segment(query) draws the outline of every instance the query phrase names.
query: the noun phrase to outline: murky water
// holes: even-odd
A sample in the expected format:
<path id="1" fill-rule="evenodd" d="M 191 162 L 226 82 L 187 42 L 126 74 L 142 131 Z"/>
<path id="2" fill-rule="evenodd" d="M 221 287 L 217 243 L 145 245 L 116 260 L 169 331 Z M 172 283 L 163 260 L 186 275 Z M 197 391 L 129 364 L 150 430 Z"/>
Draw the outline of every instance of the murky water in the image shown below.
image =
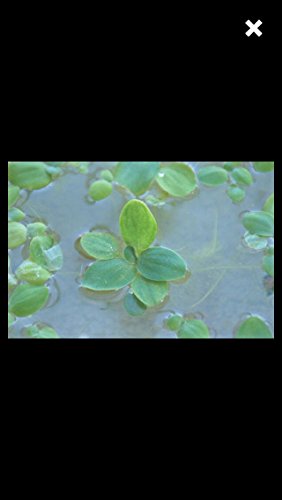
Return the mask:
<path id="1" fill-rule="evenodd" d="M 18 319 L 10 332 L 10 337 L 21 337 L 21 330 L 26 326 L 36 322 L 46 323 L 53 327 L 62 338 L 176 338 L 175 333 L 165 330 L 163 323 L 169 312 L 176 311 L 186 315 L 192 313 L 204 318 L 215 338 L 231 338 L 235 326 L 246 314 L 257 313 L 268 321 L 273 329 L 273 295 L 268 295 L 263 285 L 264 273 L 261 266 L 263 254 L 244 247 L 241 241 L 244 231 L 239 215 L 246 210 L 260 210 L 264 202 L 274 189 L 273 173 L 262 174 L 254 173 L 255 184 L 246 188 L 247 196 L 241 205 L 234 205 L 226 194 L 226 185 L 215 188 L 201 187 L 198 195 L 190 200 L 174 201 L 160 208 L 151 208 L 159 225 L 157 243 L 175 250 L 186 260 L 192 272 L 191 278 L 183 284 L 171 285 L 169 299 L 161 309 L 148 312 L 141 318 L 132 318 L 125 311 L 122 304 L 123 293 L 94 299 L 79 288 L 78 280 L 81 272 L 89 262 L 76 251 L 75 242 L 80 235 L 97 226 L 103 226 L 115 234 L 119 234 L 119 213 L 130 196 L 116 190 L 107 199 L 91 205 L 86 199 L 88 183 L 97 168 L 107 168 L 115 163 L 92 163 L 89 176 L 68 172 L 45 188 L 31 193 L 22 206 L 27 215 L 27 221 L 42 219 L 61 237 L 60 243 L 64 254 L 64 265 L 51 281 L 51 298 L 47 307 L 28 318 Z M 22 260 L 22 249 L 12 250 L 12 271 Z M 197 168 L 201 164 L 192 164 Z"/>

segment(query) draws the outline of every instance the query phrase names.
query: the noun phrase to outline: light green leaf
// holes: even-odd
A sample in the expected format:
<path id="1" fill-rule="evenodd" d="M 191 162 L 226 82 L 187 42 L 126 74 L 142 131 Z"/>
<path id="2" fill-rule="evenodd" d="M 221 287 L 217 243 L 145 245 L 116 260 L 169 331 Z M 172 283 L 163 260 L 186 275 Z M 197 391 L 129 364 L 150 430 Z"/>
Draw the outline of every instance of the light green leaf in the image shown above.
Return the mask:
<path id="1" fill-rule="evenodd" d="M 256 234 L 259 236 L 269 237 L 273 236 L 274 232 L 274 217 L 270 214 L 266 212 L 260 211 L 256 212 L 255 211 L 251 212 L 247 212 L 243 217 L 243 224 L 246 229 L 252 234 Z"/>
<path id="2" fill-rule="evenodd" d="M 32 315 L 46 305 L 49 296 L 49 292 L 47 287 L 43 286 L 38 286 L 27 284 L 20 284 L 12 293 L 10 298 L 9 305 L 9 311 L 19 317 L 23 317 Z"/>
<path id="3" fill-rule="evenodd" d="M 112 172 L 110 170 L 106 169 L 100 172 L 100 176 L 102 180 L 103 179 L 109 182 L 112 182 L 114 178 Z"/>
<path id="4" fill-rule="evenodd" d="M 12 314 L 8 312 L 8 329 L 13 325 L 16 320 L 16 317 Z"/>
<path id="5" fill-rule="evenodd" d="M 120 162 L 115 169 L 115 181 L 121 185 L 129 189 L 133 193 L 138 196 L 146 192 L 155 178 L 157 174 L 160 167 L 160 162 Z"/>
<path id="6" fill-rule="evenodd" d="M 226 170 L 220 167 L 216 166 L 207 166 L 209 167 L 204 167 L 198 170 L 198 177 L 200 181 L 201 182 L 205 185 L 215 187 L 213 186 L 218 186 L 227 182 L 228 178 L 228 174 Z"/>
<path id="7" fill-rule="evenodd" d="M 132 316 L 141 316 L 146 312 L 147 308 L 143 303 L 139 301 L 137 297 L 133 294 L 129 292 L 125 297 L 124 300 L 124 306 L 127 312 Z"/>
<path id="8" fill-rule="evenodd" d="M 179 314 L 175 314 L 173 315 L 167 319 L 166 324 L 167 328 L 173 331 L 178 331 L 181 327 L 184 321 L 183 318 L 183 316 Z"/>
<path id="9" fill-rule="evenodd" d="M 29 337 L 29 338 L 50 339 L 60 338 L 56 331 L 53 328 L 46 326 L 33 325 L 25 329 L 25 336 Z"/>
<path id="10" fill-rule="evenodd" d="M 273 215 L 274 217 L 274 193 L 270 195 L 266 201 L 263 207 L 263 211 L 267 212 Z"/>
<path id="11" fill-rule="evenodd" d="M 113 189 L 112 184 L 105 180 L 98 180 L 91 184 L 91 185 L 88 192 L 90 197 L 95 201 L 99 201 L 104 199 L 111 195 Z"/>
<path id="12" fill-rule="evenodd" d="M 44 187 L 50 183 L 52 179 L 50 175 L 47 173 L 45 164 L 41 162 L 10 162 L 8 169 L 8 177 L 11 182 L 17 186 L 24 189 L 35 190 L 40 189 Z"/>
<path id="13" fill-rule="evenodd" d="M 120 227 L 122 236 L 126 244 L 133 247 L 138 254 L 149 247 L 155 239 L 158 229 L 156 220 L 144 202 L 137 200 L 130 200 L 123 208 L 120 217 Z"/>
<path id="14" fill-rule="evenodd" d="M 14 288 L 17 284 L 18 283 L 16 278 L 15 278 L 14 274 L 8 273 L 8 289 L 9 291 Z"/>
<path id="15" fill-rule="evenodd" d="M 165 205 L 165 201 L 162 199 L 156 197 L 152 195 L 147 195 L 149 196 L 146 196 L 145 200 L 147 204 L 157 207 L 160 207 Z"/>
<path id="16" fill-rule="evenodd" d="M 48 229 L 46 225 L 43 223 L 39 222 L 35 222 L 35 223 L 28 224 L 27 229 L 27 234 L 29 235 L 27 236 L 32 238 L 36 236 L 41 236 L 45 235 Z"/>
<path id="17" fill-rule="evenodd" d="M 124 259 L 111 259 L 113 260 L 102 261 L 98 261 L 91 265 L 84 273 L 82 281 L 82 287 L 96 291 L 118 290 L 130 284 L 134 279 L 136 275 L 136 268 Z"/>
<path id="18" fill-rule="evenodd" d="M 180 279 L 184 277 L 187 271 L 187 267 L 185 261 L 175 252 L 169 249 L 162 247 L 156 247 L 154 248 L 150 248 L 142 253 L 138 261 L 137 267 L 139 272 L 146 278 L 155 281 L 172 281 Z"/>
<path id="19" fill-rule="evenodd" d="M 188 195 L 192 193 L 196 190 L 197 186 L 197 179 L 193 168 L 185 164 L 179 163 L 172 163 L 162 167 L 159 172 L 156 178 L 157 182 L 162 189 L 166 192 L 175 197 L 183 197 Z"/>
<path id="20" fill-rule="evenodd" d="M 149 280 L 141 276 L 137 276 L 135 280 L 132 282 L 131 286 L 132 290 L 138 299 L 148 307 L 153 307 L 163 302 L 163 301 L 168 294 L 169 288 L 167 282 L 158 282 Z"/>
<path id="21" fill-rule="evenodd" d="M 178 337 L 182 339 L 200 339 L 204 338 L 205 339 L 210 338 L 210 333 L 208 328 L 206 324 L 201 320 L 193 319 L 195 320 L 186 320 L 181 327 L 178 334 Z"/>
<path id="22" fill-rule="evenodd" d="M 41 285 L 45 283 L 49 278 L 50 280 L 51 275 L 48 271 L 36 263 L 25 259 L 17 269 L 15 274 L 20 281 L 26 281 L 32 284 L 37 285 Z"/>
<path id="23" fill-rule="evenodd" d="M 56 179 L 57 178 L 63 174 L 63 170 L 58 166 L 52 166 L 46 165 L 45 168 L 47 173 L 51 176 L 52 180 Z"/>
<path id="24" fill-rule="evenodd" d="M 235 203 L 239 203 L 244 200 L 246 194 L 244 190 L 244 189 L 241 188 L 237 186 L 231 185 L 227 190 L 227 194 L 231 200 Z"/>
<path id="25" fill-rule="evenodd" d="M 251 174 L 248 169 L 242 167 L 240 168 L 236 168 L 233 170 L 231 175 L 234 180 L 239 184 L 247 185 L 251 185 L 253 182 L 253 178 Z"/>
<path id="26" fill-rule="evenodd" d="M 15 207 L 12 207 L 8 212 L 8 221 L 13 221 L 18 222 L 24 219 L 26 214 L 19 209 Z"/>
<path id="27" fill-rule="evenodd" d="M 45 262 L 46 262 L 45 266 L 48 270 L 53 272 L 57 271 L 61 269 L 63 265 L 63 255 L 61 247 L 57 244 L 49 248 L 50 249 L 43 250 L 43 253 L 45 258 Z"/>
<path id="28" fill-rule="evenodd" d="M 19 197 L 19 194 L 20 190 L 18 186 L 10 185 L 8 185 L 8 209 L 9 209 L 15 204 Z"/>
<path id="29" fill-rule="evenodd" d="M 17 247 L 23 244 L 26 240 L 27 236 L 27 232 L 26 228 L 23 224 L 16 222 L 9 222 L 8 225 L 8 248 L 12 249 Z"/>
<path id="30" fill-rule="evenodd" d="M 255 170 L 259 172 L 269 172 L 273 170 L 274 168 L 274 162 L 254 162 L 253 165 Z"/>
<path id="31" fill-rule="evenodd" d="M 268 242 L 268 238 L 262 237 L 259 236 L 255 234 L 251 234 L 248 232 L 246 232 L 244 236 L 244 240 L 246 244 L 248 247 L 256 250 L 260 250 L 266 248 Z"/>
<path id="32" fill-rule="evenodd" d="M 129 262 L 136 264 L 137 260 L 133 247 L 127 246 L 124 251 L 124 258 Z"/>
<path id="33" fill-rule="evenodd" d="M 45 236 L 36 236 L 31 240 L 29 252 L 30 252 L 30 259 L 43 267 L 47 267 L 47 260 L 44 251 L 49 249 L 52 247 L 53 243 L 53 239 L 51 236 L 47 235 Z"/>
<path id="34" fill-rule="evenodd" d="M 101 260 L 109 260 L 119 256 L 121 251 L 119 242 L 114 236 L 109 233 L 105 233 L 93 231 L 83 235 L 80 240 L 80 244 L 83 250 L 88 256 Z"/>
<path id="35" fill-rule="evenodd" d="M 273 249 L 270 249 L 263 258 L 263 269 L 266 273 L 272 277 L 274 277 L 274 256 Z"/>
<path id="36" fill-rule="evenodd" d="M 223 166 L 224 169 L 230 172 L 231 171 L 235 168 L 241 166 L 243 162 L 225 162 Z"/>
<path id="37" fill-rule="evenodd" d="M 235 332 L 235 339 L 253 339 L 270 338 L 274 338 L 267 324 L 260 318 L 256 316 L 251 316 L 243 322 Z"/>

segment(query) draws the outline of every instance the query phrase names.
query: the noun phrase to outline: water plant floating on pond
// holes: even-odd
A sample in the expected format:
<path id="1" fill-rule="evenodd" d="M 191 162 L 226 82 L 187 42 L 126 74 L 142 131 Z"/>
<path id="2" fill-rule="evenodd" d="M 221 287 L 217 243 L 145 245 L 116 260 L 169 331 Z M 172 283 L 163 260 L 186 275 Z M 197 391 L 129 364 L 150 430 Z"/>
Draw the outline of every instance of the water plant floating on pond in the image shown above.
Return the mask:
<path id="1" fill-rule="evenodd" d="M 166 322 L 166 326 L 169 330 L 174 331 L 179 339 L 210 339 L 210 332 L 208 327 L 205 322 L 199 319 L 193 318 L 193 317 L 186 319 L 180 314 L 173 314 L 168 318 Z"/>
<path id="2" fill-rule="evenodd" d="M 80 240 L 80 246 L 84 254 L 91 258 L 96 258 L 95 262 L 87 268 L 82 278 L 81 287 L 95 291 L 116 291 L 129 286 L 128 292 L 124 300 L 124 307 L 131 316 L 138 316 L 143 314 L 147 309 L 161 304 L 169 293 L 169 282 L 183 279 L 188 273 L 187 265 L 180 255 L 172 250 L 162 247 L 150 247 L 156 238 L 158 227 L 155 218 L 144 202 L 135 199 L 128 202 L 123 208 L 120 215 L 120 229 L 123 242 L 109 233 L 103 233 L 96 231 L 84 234 Z"/>

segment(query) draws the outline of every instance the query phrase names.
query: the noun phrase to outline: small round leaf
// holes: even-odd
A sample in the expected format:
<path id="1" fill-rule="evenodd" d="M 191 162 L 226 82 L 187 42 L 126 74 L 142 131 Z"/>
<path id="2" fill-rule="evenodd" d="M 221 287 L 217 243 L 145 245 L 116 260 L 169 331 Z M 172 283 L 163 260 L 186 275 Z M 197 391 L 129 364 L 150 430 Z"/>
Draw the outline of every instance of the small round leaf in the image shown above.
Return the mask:
<path id="1" fill-rule="evenodd" d="M 274 338 L 267 324 L 260 318 L 256 316 L 251 316 L 242 323 L 238 328 L 235 333 L 235 338 L 240 339 L 251 339 L 270 338 Z"/>
<path id="2" fill-rule="evenodd" d="M 173 331 L 178 331 L 182 325 L 184 320 L 183 321 L 183 316 L 179 314 L 175 314 L 168 318 L 167 322 L 166 320 L 166 325 L 168 328 L 169 329 Z"/>
<path id="3" fill-rule="evenodd" d="M 251 234 L 255 234 L 259 236 L 269 237 L 273 236 L 274 232 L 274 217 L 270 214 L 266 212 L 260 211 L 256 212 L 254 211 L 252 212 L 247 212 L 243 217 L 243 225 Z"/>
<path id="4" fill-rule="evenodd" d="M 251 185 L 253 182 L 253 178 L 251 174 L 248 169 L 241 167 L 239 168 L 235 168 L 232 172 L 232 178 L 239 184 L 247 185 Z"/>
<path id="5" fill-rule="evenodd" d="M 160 187 L 166 192 L 175 197 L 184 197 L 192 193 L 196 190 L 197 186 L 197 179 L 194 170 L 189 166 L 185 164 L 181 163 L 172 163 L 162 167 L 159 172 L 156 179 Z"/>
<path id="6" fill-rule="evenodd" d="M 246 194 L 244 190 L 238 186 L 230 186 L 227 191 L 227 194 L 231 200 L 235 203 L 239 203 L 245 199 Z"/>
<path id="7" fill-rule="evenodd" d="M 208 328 L 206 324 L 201 320 L 200 320 L 194 319 L 196 320 L 186 320 L 181 327 L 178 334 L 178 337 L 183 339 L 186 338 L 193 339 L 210 338 L 210 333 Z"/>
<path id="8" fill-rule="evenodd" d="M 91 198 L 95 201 L 99 201 L 104 199 L 111 195 L 113 188 L 112 189 L 112 184 L 105 180 L 98 180 L 91 184 L 90 188 L 89 189 L 89 194 Z"/>
<path id="9" fill-rule="evenodd" d="M 112 172 L 110 170 L 106 169 L 107 170 L 102 170 L 100 173 L 100 178 L 109 182 L 112 182 L 114 177 L 113 176 Z"/>
<path id="10" fill-rule="evenodd" d="M 141 316 L 146 312 L 147 308 L 134 294 L 130 293 L 129 293 L 125 296 L 124 301 L 124 306 L 127 312 L 132 316 Z"/>
<path id="11" fill-rule="evenodd" d="M 210 187 L 218 186 L 225 183 L 228 179 L 228 174 L 226 170 L 220 167 L 216 166 L 207 166 L 209 167 L 204 167 L 198 170 L 198 177 L 201 183 L 202 183 L 207 186 L 212 186 Z"/>
<path id="12" fill-rule="evenodd" d="M 27 231 L 26 227 L 22 224 L 17 222 L 9 222 L 8 225 L 8 248 L 13 249 L 21 245 L 26 241 L 27 235 Z"/>
<path id="13" fill-rule="evenodd" d="M 55 339 L 59 338 L 59 336 L 56 331 L 52 328 L 47 326 L 32 325 L 32 326 L 26 328 L 24 333 L 26 334 L 24 335 L 30 338 L 49 339 Z"/>
<path id="14" fill-rule="evenodd" d="M 17 277 L 20 281 L 26 281 L 29 283 L 36 285 L 41 285 L 45 283 L 49 278 L 50 280 L 51 275 L 48 271 L 36 263 L 25 259 L 17 269 L 15 273 Z"/>
<path id="15" fill-rule="evenodd" d="M 10 162 L 8 169 L 8 176 L 10 181 L 15 185 L 25 189 L 34 190 L 40 189 L 44 187 L 50 183 L 52 179 L 50 175 L 47 173 L 45 164 L 41 162 Z"/>

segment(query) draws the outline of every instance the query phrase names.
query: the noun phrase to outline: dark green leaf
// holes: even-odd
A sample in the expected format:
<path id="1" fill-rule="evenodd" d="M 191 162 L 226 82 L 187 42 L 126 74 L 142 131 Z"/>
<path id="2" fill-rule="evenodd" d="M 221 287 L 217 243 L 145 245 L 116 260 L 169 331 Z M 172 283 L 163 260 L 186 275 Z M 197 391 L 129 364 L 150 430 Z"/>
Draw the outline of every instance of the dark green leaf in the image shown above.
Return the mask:
<path id="1" fill-rule="evenodd" d="M 138 270 L 144 277 L 154 281 L 172 281 L 180 279 L 184 277 L 187 271 L 187 267 L 185 261 L 175 252 L 169 249 L 162 247 L 154 247 L 156 248 L 151 248 L 143 252 L 139 258 L 137 266 Z"/>
<path id="2" fill-rule="evenodd" d="M 137 261 L 136 254 L 135 256 L 134 248 L 129 246 L 127 246 L 124 251 L 124 256 L 127 261 L 133 263 L 134 265 Z"/>
<path id="3" fill-rule="evenodd" d="M 153 307 L 163 302 L 163 301 L 168 294 L 168 283 L 164 282 L 158 282 L 149 280 L 141 276 L 137 276 L 135 280 L 132 282 L 131 287 L 134 293 L 139 300 L 144 304 L 149 307 Z"/>
<path id="4" fill-rule="evenodd" d="M 84 273 L 82 281 L 82 287 L 97 291 L 118 290 L 130 284 L 134 279 L 136 275 L 136 268 L 124 259 L 111 259 L 113 260 L 102 261 L 98 261 L 91 265 Z"/>
<path id="5" fill-rule="evenodd" d="M 124 306 L 127 312 L 132 316 L 142 316 L 145 312 L 147 308 L 143 303 L 139 301 L 137 297 L 133 294 L 129 292 L 125 297 L 124 300 Z"/>
<path id="6" fill-rule="evenodd" d="M 155 178 L 157 174 L 160 167 L 160 162 L 120 162 L 117 166 L 115 170 L 115 181 L 127 188 L 133 193 L 138 196 L 146 192 L 149 188 L 152 182 Z"/>

